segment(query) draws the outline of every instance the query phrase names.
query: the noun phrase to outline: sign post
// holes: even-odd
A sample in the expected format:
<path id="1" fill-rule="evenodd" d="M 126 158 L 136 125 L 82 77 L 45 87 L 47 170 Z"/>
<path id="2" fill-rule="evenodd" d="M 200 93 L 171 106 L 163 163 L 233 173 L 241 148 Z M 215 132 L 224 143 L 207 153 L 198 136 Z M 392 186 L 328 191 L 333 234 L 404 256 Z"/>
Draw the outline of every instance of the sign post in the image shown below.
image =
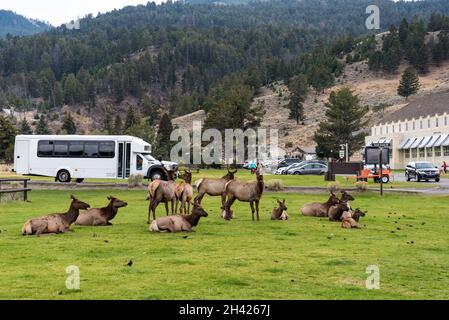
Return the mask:
<path id="1" fill-rule="evenodd" d="M 382 152 L 383 154 L 383 149 L 384 148 L 380 147 L 379 152 L 379 156 L 380 174 L 380 195 L 383 196 L 383 170 L 383 157 Z"/>

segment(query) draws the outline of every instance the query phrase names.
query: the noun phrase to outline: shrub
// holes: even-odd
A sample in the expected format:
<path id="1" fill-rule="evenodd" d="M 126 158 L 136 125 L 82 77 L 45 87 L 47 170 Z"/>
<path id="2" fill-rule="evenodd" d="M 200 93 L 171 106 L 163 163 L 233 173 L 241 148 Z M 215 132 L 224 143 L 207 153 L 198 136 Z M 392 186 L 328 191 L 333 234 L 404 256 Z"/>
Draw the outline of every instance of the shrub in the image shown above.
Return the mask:
<path id="1" fill-rule="evenodd" d="M 282 181 L 283 180 L 276 179 L 272 179 L 274 180 L 269 180 L 266 184 L 266 188 L 271 191 L 280 191 L 284 190 L 284 185 Z"/>
<path id="2" fill-rule="evenodd" d="M 358 191 L 361 192 L 367 191 L 368 187 L 368 183 L 365 181 L 359 181 L 355 183 L 355 185 Z"/>
<path id="3" fill-rule="evenodd" d="M 340 191 L 341 189 L 341 187 L 340 182 L 336 181 L 332 181 L 334 182 L 329 182 L 327 186 L 327 189 L 329 193 L 334 193 L 334 194 Z"/>
<path id="4" fill-rule="evenodd" d="M 144 177 L 142 175 L 138 174 L 139 175 L 130 175 L 130 177 L 128 179 L 128 187 L 131 188 L 142 187 L 143 185 L 143 181 Z"/>

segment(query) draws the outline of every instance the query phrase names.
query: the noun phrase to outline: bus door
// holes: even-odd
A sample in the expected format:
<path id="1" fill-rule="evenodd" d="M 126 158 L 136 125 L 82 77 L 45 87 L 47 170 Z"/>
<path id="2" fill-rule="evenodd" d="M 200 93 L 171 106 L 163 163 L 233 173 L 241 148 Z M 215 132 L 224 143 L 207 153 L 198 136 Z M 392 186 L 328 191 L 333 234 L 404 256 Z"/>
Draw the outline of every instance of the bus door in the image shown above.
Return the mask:
<path id="1" fill-rule="evenodd" d="M 118 172 L 117 177 L 119 178 L 126 179 L 130 176 L 131 160 L 131 143 L 129 142 L 119 142 L 118 145 Z"/>

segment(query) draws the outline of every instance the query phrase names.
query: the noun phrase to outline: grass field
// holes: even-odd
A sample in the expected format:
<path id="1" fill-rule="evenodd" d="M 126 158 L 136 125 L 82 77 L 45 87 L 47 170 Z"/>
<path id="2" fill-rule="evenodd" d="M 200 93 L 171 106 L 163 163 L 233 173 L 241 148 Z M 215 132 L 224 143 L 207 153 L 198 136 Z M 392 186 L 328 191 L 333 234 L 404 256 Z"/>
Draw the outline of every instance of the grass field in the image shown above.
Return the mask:
<path id="1" fill-rule="evenodd" d="M 326 200 L 324 195 L 306 195 L 265 193 L 261 205 L 261 222 L 251 223 L 249 204 L 235 203 L 236 220 L 225 221 L 218 217 L 219 199 L 205 196 L 203 204 L 209 213 L 192 234 L 153 234 L 148 231 L 146 221 L 147 205 L 143 191 L 78 191 L 75 195 L 94 206 L 103 206 L 109 193 L 129 202 L 129 206 L 120 211 L 112 227 L 74 227 L 74 233 L 37 237 L 23 237 L 20 233 L 21 226 L 29 218 L 52 212 L 65 211 L 69 204 L 69 193 L 62 191 L 33 191 L 30 196 L 31 203 L 13 202 L 0 204 L 0 299 L 394 299 L 447 299 L 449 282 L 449 238 L 447 234 L 447 217 L 449 197 L 388 194 L 381 200 L 377 194 L 357 195 L 353 205 L 370 211 L 362 221 L 366 228 L 359 230 L 341 229 L 339 223 L 299 215 L 299 207 L 306 202 Z M 269 221 L 269 213 L 278 197 L 286 197 L 290 217 L 289 221 Z M 81 286 L 79 291 L 65 289 L 66 269 L 70 264 L 80 267 Z M 365 289 L 366 269 L 370 264 L 380 267 L 380 290 Z M 134 263 L 132 267 L 125 266 L 131 258 Z M 161 205 L 157 216 L 165 214 Z"/>
<path id="2" fill-rule="evenodd" d="M 285 186 L 297 186 L 320 187 L 326 187 L 329 182 L 324 181 L 324 177 L 315 175 L 275 175 L 267 174 L 264 181 L 268 184 L 270 180 L 281 180 Z M 437 187 L 437 185 L 430 185 L 426 183 L 408 182 L 400 182 L 392 181 L 384 186 L 387 188 L 428 188 Z M 213 178 L 222 177 L 226 172 L 225 170 L 209 169 L 204 169 L 197 173 L 193 170 L 193 182 L 201 178 L 209 177 Z M 354 187 L 356 181 L 353 177 L 348 179 L 346 176 L 337 176 L 336 179 L 343 187 Z M 255 176 L 250 174 L 250 171 L 242 169 L 236 175 L 237 179 L 244 180 L 255 180 Z M 86 179 L 85 182 L 125 182 L 121 179 Z M 48 177 L 30 176 L 29 179 L 40 181 L 54 181 L 54 178 Z M 0 178 L 7 178 L 22 177 L 9 172 L 0 172 Z M 379 188 L 379 183 L 374 183 L 372 179 L 368 181 L 370 188 Z"/>

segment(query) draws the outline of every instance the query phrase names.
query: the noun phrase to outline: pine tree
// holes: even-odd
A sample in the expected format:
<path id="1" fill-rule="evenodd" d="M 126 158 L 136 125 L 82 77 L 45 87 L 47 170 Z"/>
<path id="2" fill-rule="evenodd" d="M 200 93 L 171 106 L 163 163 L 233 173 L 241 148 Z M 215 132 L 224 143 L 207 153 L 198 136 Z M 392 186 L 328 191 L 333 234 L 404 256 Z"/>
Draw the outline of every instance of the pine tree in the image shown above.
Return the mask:
<path id="1" fill-rule="evenodd" d="M 66 79 L 64 83 L 64 91 L 65 103 L 73 105 L 74 104 L 82 101 L 82 97 L 81 86 L 74 74 L 69 74 Z"/>
<path id="2" fill-rule="evenodd" d="M 106 112 L 106 114 L 103 121 L 103 131 L 107 133 L 108 134 L 113 134 L 112 118 L 110 112 Z"/>
<path id="3" fill-rule="evenodd" d="M 400 65 L 401 57 L 401 49 L 399 37 L 397 30 L 395 26 L 391 26 L 389 30 L 389 34 L 385 38 L 383 42 L 383 46 L 382 50 L 383 56 L 382 67 L 385 72 L 391 73 L 395 73 Z"/>
<path id="4" fill-rule="evenodd" d="M 17 129 L 14 126 L 11 121 L 8 117 L 0 116 L 0 160 L 2 161 L 11 162 L 13 159 L 14 147 L 14 143 L 15 137 L 17 133 Z"/>
<path id="5" fill-rule="evenodd" d="M 314 69 L 310 77 L 309 81 L 312 87 L 315 89 L 316 93 L 320 93 L 321 92 L 326 88 L 331 87 L 334 82 L 334 77 L 330 71 L 326 70 L 326 68 L 322 66 L 319 66 Z"/>
<path id="6" fill-rule="evenodd" d="M 301 73 L 300 75 L 293 77 L 290 82 L 288 87 L 291 93 L 290 101 L 288 107 L 290 110 L 289 118 L 296 120 L 297 124 L 304 119 L 303 104 L 307 97 L 308 90 L 308 86 L 307 77 Z"/>
<path id="7" fill-rule="evenodd" d="M 66 117 L 63 123 L 62 128 L 64 130 L 65 130 L 67 134 L 76 134 L 76 131 L 77 129 L 75 124 L 70 113 L 68 113 L 70 112 L 66 113 Z"/>
<path id="8" fill-rule="evenodd" d="M 26 119 L 27 118 L 23 118 L 23 119 L 20 123 L 20 133 L 25 135 L 29 135 L 33 134 L 33 131 L 31 127 Z"/>
<path id="9" fill-rule="evenodd" d="M 380 71 L 382 67 L 383 59 L 383 55 L 381 51 L 376 51 L 370 56 L 368 64 L 369 65 L 369 69 L 375 71 Z"/>
<path id="10" fill-rule="evenodd" d="M 401 22 L 399 29 L 399 39 L 402 45 L 403 45 L 406 43 L 409 33 L 409 26 L 407 20 L 404 18 Z"/>
<path id="11" fill-rule="evenodd" d="M 60 82 L 56 82 L 54 86 L 53 97 L 53 103 L 54 107 L 59 108 L 63 106 L 64 102 L 64 92 L 62 86 Z"/>
<path id="12" fill-rule="evenodd" d="M 114 134 L 118 135 L 123 133 L 123 127 L 122 120 L 120 116 L 121 115 L 117 115 L 114 122 L 113 131 Z"/>
<path id="13" fill-rule="evenodd" d="M 127 112 L 126 118 L 125 121 L 124 130 L 128 129 L 129 128 L 138 122 L 134 110 L 131 106 L 129 106 Z"/>
<path id="14" fill-rule="evenodd" d="M 36 127 L 35 133 L 38 135 L 46 135 L 51 134 L 51 130 L 48 127 L 48 123 L 46 117 L 43 115 L 41 115 L 39 119 L 39 121 Z"/>
<path id="15" fill-rule="evenodd" d="M 170 114 L 166 113 L 162 115 L 159 124 L 157 134 L 157 156 L 164 158 L 169 158 L 171 149 L 173 142 L 170 141 L 170 136 L 173 130 Z"/>
<path id="16" fill-rule="evenodd" d="M 360 106 L 360 101 L 358 96 L 354 94 L 348 87 L 344 87 L 336 92 L 332 92 L 327 103 L 325 104 L 326 110 L 325 115 L 327 119 L 319 124 L 319 128 L 315 134 L 314 139 L 317 144 L 317 150 L 319 150 L 320 156 L 337 158 L 340 144 L 348 143 L 350 155 L 359 150 L 363 146 L 365 134 L 360 132 L 367 124 L 363 119 L 368 111 L 368 108 Z"/>
<path id="17" fill-rule="evenodd" d="M 413 67 L 410 67 L 405 70 L 403 74 L 398 88 L 397 91 L 399 95 L 408 99 L 409 96 L 414 94 L 418 92 L 420 85 L 419 78 L 417 72 Z"/>

